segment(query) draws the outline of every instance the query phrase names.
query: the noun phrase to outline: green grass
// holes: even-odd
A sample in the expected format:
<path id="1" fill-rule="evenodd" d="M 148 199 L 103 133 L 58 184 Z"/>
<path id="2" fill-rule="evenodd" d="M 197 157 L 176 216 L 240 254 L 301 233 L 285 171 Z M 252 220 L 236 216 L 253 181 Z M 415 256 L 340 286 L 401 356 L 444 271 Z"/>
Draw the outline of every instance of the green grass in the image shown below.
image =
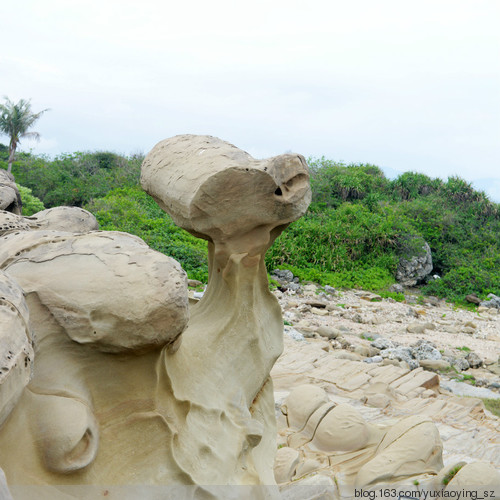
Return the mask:
<path id="1" fill-rule="evenodd" d="M 442 481 L 443 485 L 448 485 L 448 484 L 455 476 L 463 466 L 460 466 L 460 465 L 451 469 L 445 476 Z"/>
<path id="2" fill-rule="evenodd" d="M 500 399 L 485 398 L 481 398 L 485 406 L 485 408 L 495 415 L 499 417 L 500 417 Z"/>

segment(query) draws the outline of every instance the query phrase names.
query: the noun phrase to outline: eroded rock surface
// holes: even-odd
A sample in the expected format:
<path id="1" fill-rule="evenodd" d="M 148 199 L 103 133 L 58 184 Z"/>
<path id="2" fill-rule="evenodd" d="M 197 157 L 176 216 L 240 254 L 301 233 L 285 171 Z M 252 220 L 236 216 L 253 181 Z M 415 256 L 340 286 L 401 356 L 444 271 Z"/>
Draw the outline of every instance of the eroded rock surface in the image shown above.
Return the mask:
<path id="1" fill-rule="evenodd" d="M 22 203 L 19 191 L 15 182 L 13 175 L 2 169 L 0 169 L 0 210 L 4 210 L 21 216 L 22 207 Z"/>
<path id="2" fill-rule="evenodd" d="M 263 255 L 282 230 L 306 211 L 311 196 L 306 161 L 299 155 L 287 155 L 259 162 L 226 142 L 207 136 L 182 136 L 160 143 L 145 159 L 142 177 L 144 186 L 182 227 L 208 241 L 210 279 L 202 299 L 192 309 L 186 330 L 178 329 L 185 317 L 184 299 L 168 291 L 186 287 L 184 274 L 166 257 L 150 250 L 140 239 L 120 233 L 92 232 L 84 235 L 52 231 L 13 231 L 2 237 L 0 244 L 0 266 L 17 278 L 23 286 L 39 337 L 33 379 L 0 433 L 0 464 L 11 484 L 49 484 L 99 484 L 272 485 L 276 430 L 270 370 L 283 348 L 283 322 L 279 305 L 269 290 Z M 13 450 L 8 457 L 1 450 Z"/>
<path id="3" fill-rule="evenodd" d="M 33 352 L 33 337 L 30 325 L 28 308 L 25 301 L 22 288 L 9 276 L 0 270 L 0 427 L 7 418 L 19 399 L 24 388 L 28 383 L 32 374 L 34 353 Z"/>

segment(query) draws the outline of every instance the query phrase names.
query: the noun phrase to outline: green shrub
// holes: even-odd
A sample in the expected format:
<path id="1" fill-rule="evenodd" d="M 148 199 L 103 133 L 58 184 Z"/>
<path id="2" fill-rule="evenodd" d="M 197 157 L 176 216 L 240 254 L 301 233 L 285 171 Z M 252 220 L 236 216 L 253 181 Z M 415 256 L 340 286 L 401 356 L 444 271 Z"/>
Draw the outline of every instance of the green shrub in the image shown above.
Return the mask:
<path id="1" fill-rule="evenodd" d="M 22 216 L 30 216 L 36 213 L 45 209 L 44 205 L 37 197 L 33 196 L 31 189 L 17 184 L 18 189 L 20 193 L 22 202 Z"/>

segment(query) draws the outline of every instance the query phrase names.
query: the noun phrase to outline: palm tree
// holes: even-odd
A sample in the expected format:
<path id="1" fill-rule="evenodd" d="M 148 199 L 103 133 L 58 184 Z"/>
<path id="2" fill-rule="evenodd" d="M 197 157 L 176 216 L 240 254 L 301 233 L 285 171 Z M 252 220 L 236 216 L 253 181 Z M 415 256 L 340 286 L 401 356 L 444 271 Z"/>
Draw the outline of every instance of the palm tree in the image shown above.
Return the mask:
<path id="1" fill-rule="evenodd" d="M 10 137 L 8 167 L 9 174 L 12 168 L 12 164 L 14 160 L 17 147 L 23 137 L 39 140 L 40 135 L 36 132 L 27 132 L 40 117 L 48 108 L 37 113 L 33 113 L 31 109 L 31 104 L 29 100 L 22 99 L 16 104 L 12 102 L 9 98 L 5 97 L 5 103 L 0 105 L 0 132 Z"/>

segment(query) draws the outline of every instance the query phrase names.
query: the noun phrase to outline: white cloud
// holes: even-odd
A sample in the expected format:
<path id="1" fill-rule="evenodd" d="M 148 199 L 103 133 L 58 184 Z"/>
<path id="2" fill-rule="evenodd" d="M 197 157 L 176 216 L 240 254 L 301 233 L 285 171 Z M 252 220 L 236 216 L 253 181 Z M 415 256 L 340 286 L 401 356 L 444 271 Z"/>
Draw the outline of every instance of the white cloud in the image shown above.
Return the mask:
<path id="1" fill-rule="evenodd" d="M 120 0 L 21 1 L 4 5 L 3 17 L 23 20 L 24 37 L 17 36 L 15 23 L 5 23 L 0 71 L 3 93 L 14 99 L 32 97 L 33 109 L 52 108 L 35 127 L 47 141 L 34 146 L 35 151 L 57 152 L 90 149 L 109 149 L 125 153 L 139 149 L 146 151 L 164 137 L 186 132 L 216 134 L 261 157 L 289 150 L 348 161 L 366 161 L 399 170 L 417 170 L 435 176 L 461 175 L 467 178 L 499 178 L 500 142 L 500 32 L 500 3 L 496 0 L 422 0 L 413 3 L 396 0 L 337 0 L 236 2 L 229 0 L 169 2 Z"/>

